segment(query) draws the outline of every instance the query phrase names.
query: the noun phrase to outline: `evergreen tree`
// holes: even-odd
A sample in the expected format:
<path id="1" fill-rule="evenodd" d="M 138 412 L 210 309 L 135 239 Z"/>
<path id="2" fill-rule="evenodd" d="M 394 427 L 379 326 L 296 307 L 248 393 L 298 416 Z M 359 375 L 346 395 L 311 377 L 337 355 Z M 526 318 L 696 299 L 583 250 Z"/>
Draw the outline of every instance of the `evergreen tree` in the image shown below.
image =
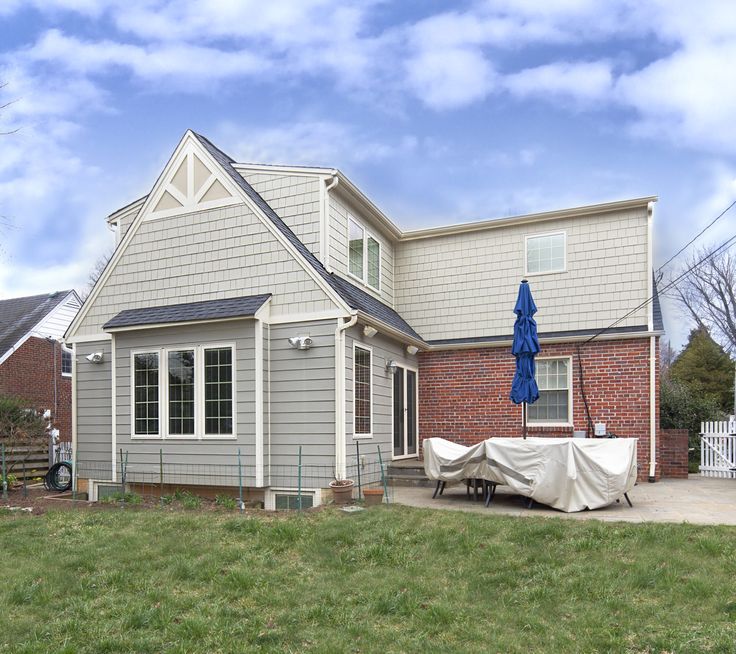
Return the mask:
<path id="1" fill-rule="evenodd" d="M 669 371 L 671 378 L 686 386 L 691 392 L 714 398 L 721 410 L 729 414 L 733 412 L 734 392 L 734 363 L 724 349 L 713 340 L 705 327 L 701 326 L 691 331 L 686 346 L 673 363 Z"/>

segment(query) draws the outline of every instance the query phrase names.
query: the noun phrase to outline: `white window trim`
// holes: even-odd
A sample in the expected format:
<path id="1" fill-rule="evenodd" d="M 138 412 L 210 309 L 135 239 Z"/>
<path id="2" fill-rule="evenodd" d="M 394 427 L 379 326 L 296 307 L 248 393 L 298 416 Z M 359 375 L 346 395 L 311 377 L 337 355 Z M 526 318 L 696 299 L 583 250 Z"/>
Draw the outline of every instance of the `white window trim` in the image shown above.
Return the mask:
<path id="1" fill-rule="evenodd" d="M 227 343 L 185 344 L 169 347 L 159 347 L 131 350 L 130 355 L 130 436 L 131 440 L 209 441 L 228 440 L 237 440 L 237 372 L 236 344 L 228 341 Z M 205 411 L 204 350 L 230 348 L 232 352 L 232 411 L 233 429 L 231 434 L 205 434 Z M 194 412 L 195 434 L 168 434 L 169 407 L 168 400 L 168 353 L 187 350 L 193 350 L 195 357 L 195 377 Z M 159 357 L 159 434 L 135 434 L 135 390 L 134 357 L 138 354 L 156 353 Z"/>
<path id="2" fill-rule="evenodd" d="M 275 503 L 277 494 L 298 495 L 298 488 L 286 487 L 272 487 L 265 490 L 264 509 L 274 511 L 276 510 Z M 302 488 L 302 495 L 311 495 L 313 498 L 313 507 L 321 506 L 322 502 L 322 489 L 318 488 Z"/>
<path id="3" fill-rule="evenodd" d="M 71 378 L 72 376 L 72 372 L 63 372 L 63 353 L 64 351 L 68 352 L 71 356 L 72 360 L 72 370 L 73 367 L 74 350 L 70 348 L 65 345 L 62 345 L 62 358 L 61 375 L 62 377 Z"/>
<path id="4" fill-rule="evenodd" d="M 347 272 L 348 276 L 360 282 L 365 286 L 377 292 L 380 292 L 382 279 L 382 260 L 383 244 L 376 234 L 367 229 L 365 225 L 354 217 L 351 213 L 347 213 L 347 243 L 348 251 Z M 363 240 L 362 276 L 358 277 L 350 271 L 350 223 L 352 222 L 362 230 Z M 379 247 L 378 258 L 378 286 L 373 286 L 368 281 L 368 238 L 375 240 Z"/>
<path id="5" fill-rule="evenodd" d="M 567 272 L 567 235 L 566 230 L 559 230 L 559 231 L 534 234 L 529 234 L 525 236 L 524 245 L 524 272 L 525 276 L 539 276 L 564 273 Z M 528 243 L 529 239 L 557 236 L 562 235 L 564 240 L 563 247 L 563 265 L 561 269 L 539 272 L 529 272 L 528 267 Z"/>
<path id="6" fill-rule="evenodd" d="M 353 440 L 373 440 L 374 430 L 374 355 L 372 347 L 358 341 L 353 341 L 353 356 L 352 369 L 353 377 L 352 381 L 353 385 L 353 404 L 352 408 L 353 418 Z M 356 348 L 364 349 L 370 353 L 370 369 L 369 382 L 370 404 L 370 433 L 357 433 L 356 426 L 357 415 L 356 410 Z"/>
<path id="7" fill-rule="evenodd" d="M 561 360 L 567 360 L 568 364 L 568 382 L 568 414 L 566 422 L 549 422 L 533 421 L 528 418 L 527 425 L 531 427 L 560 428 L 573 428 L 573 371 L 572 356 L 561 356 L 552 356 L 536 357 L 536 361 Z"/>

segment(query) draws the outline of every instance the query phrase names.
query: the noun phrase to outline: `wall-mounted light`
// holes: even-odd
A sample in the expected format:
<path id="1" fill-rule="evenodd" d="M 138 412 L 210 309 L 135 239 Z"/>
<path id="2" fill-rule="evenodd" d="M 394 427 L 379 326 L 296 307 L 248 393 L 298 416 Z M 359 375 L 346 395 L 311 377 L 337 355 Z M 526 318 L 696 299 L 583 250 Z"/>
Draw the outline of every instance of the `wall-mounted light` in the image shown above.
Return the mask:
<path id="1" fill-rule="evenodd" d="M 417 354 L 419 348 L 413 345 L 407 345 L 406 350 L 409 355 L 413 355 Z"/>
<path id="2" fill-rule="evenodd" d="M 396 361 L 392 360 L 390 360 L 386 362 L 386 372 L 391 375 L 395 374 L 397 370 L 397 365 Z"/>
<path id="3" fill-rule="evenodd" d="M 364 335 L 368 338 L 371 338 L 375 336 L 378 332 L 378 330 L 371 326 L 366 325 L 363 330 Z"/>
<path id="4" fill-rule="evenodd" d="M 289 344 L 293 347 L 300 350 L 308 350 L 313 344 L 313 340 L 308 336 L 296 336 L 288 339 Z"/>
<path id="5" fill-rule="evenodd" d="M 99 364 L 103 362 L 104 356 L 103 352 L 94 352 L 86 356 L 86 359 L 91 363 L 95 364 Z"/>

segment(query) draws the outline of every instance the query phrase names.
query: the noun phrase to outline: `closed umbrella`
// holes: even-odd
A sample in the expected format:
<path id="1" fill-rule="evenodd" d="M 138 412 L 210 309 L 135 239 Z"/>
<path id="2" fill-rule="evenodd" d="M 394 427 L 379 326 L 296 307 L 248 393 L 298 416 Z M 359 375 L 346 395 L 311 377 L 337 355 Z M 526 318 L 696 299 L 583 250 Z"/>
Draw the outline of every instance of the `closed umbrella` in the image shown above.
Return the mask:
<path id="1" fill-rule="evenodd" d="M 527 280 L 522 280 L 514 310 L 517 316 L 515 320 L 512 353 L 516 359 L 516 369 L 511 388 L 510 399 L 516 404 L 522 404 L 523 438 L 527 436 L 527 407 L 539 398 L 539 392 L 535 377 L 535 357 L 540 351 L 536 322 L 533 317 L 537 310 Z"/>

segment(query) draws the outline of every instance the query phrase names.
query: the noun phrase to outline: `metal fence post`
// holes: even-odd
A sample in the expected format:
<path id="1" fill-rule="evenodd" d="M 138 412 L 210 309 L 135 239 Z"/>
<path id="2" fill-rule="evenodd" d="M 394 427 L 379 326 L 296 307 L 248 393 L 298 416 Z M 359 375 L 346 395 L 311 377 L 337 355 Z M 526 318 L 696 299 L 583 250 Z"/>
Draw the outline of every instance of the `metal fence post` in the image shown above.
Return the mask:
<path id="1" fill-rule="evenodd" d="M 356 447 L 356 465 L 357 471 L 358 493 L 358 500 L 362 500 L 361 473 L 360 449 L 359 447 L 360 443 L 357 439 L 355 443 Z"/>
<path id="2" fill-rule="evenodd" d="M 164 477 L 163 468 L 163 451 L 161 447 L 160 452 L 160 485 L 159 483 L 160 489 L 160 503 L 163 507 L 163 481 Z"/>
<path id="3" fill-rule="evenodd" d="M 121 475 L 122 497 L 122 508 L 125 508 L 126 482 L 127 468 L 128 454 L 127 450 L 125 453 L 125 457 L 123 460 L 123 452 L 122 447 L 120 451 L 121 455 Z"/>
<path id="4" fill-rule="evenodd" d="M 298 494 L 297 507 L 300 512 L 302 508 L 302 447 L 300 444 L 298 452 Z"/>
<path id="5" fill-rule="evenodd" d="M 239 489 L 239 508 L 242 513 L 244 511 L 243 492 L 242 476 L 241 455 L 241 451 L 239 447 L 237 453 L 238 467 Z"/>
<path id="6" fill-rule="evenodd" d="M 387 480 L 384 472 L 384 468 L 382 458 L 381 450 L 379 445 L 377 445 L 378 456 L 381 474 L 381 479 L 384 492 L 384 496 L 387 504 L 389 503 L 388 491 L 387 486 Z"/>
<path id="7" fill-rule="evenodd" d="M 5 444 L 2 444 L 1 447 L 2 469 L 2 497 L 4 501 L 8 501 L 8 486 L 6 468 L 6 459 Z"/>

